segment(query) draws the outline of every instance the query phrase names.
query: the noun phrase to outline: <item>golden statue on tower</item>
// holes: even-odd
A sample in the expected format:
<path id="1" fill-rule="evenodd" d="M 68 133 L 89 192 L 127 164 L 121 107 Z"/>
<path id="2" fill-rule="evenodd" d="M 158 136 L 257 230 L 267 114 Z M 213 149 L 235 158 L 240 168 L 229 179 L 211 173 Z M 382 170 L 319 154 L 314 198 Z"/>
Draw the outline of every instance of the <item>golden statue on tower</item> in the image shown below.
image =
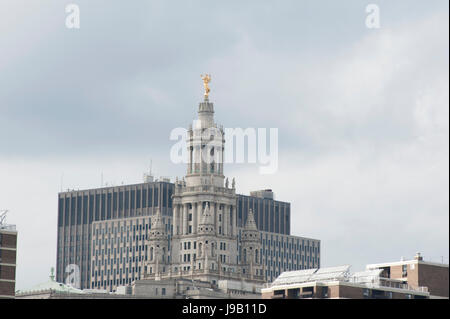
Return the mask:
<path id="1" fill-rule="evenodd" d="M 204 95 L 206 99 L 208 97 L 210 90 L 209 85 L 208 85 L 211 80 L 211 78 L 209 74 L 205 74 L 207 75 L 201 75 L 202 80 L 203 80 L 205 91 Z"/>

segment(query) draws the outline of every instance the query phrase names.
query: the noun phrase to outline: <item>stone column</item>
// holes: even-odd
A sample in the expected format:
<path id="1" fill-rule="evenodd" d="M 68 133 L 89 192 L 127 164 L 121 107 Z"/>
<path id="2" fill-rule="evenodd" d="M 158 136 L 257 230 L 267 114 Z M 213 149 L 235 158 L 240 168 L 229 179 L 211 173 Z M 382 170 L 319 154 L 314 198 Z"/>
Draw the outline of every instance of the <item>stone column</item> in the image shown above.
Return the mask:
<path id="1" fill-rule="evenodd" d="M 219 234 L 218 229 L 219 228 L 218 215 L 217 203 L 211 203 L 211 207 L 213 211 L 213 221 L 214 223 L 216 237 Z"/>
<path id="2" fill-rule="evenodd" d="M 193 172 L 193 164 L 194 166 L 193 161 L 194 161 L 193 154 L 194 153 L 192 144 L 189 144 L 189 157 L 190 155 L 189 162 L 189 166 L 188 170 L 189 172 L 187 173 L 192 174 Z"/>
<path id="3" fill-rule="evenodd" d="M 226 204 L 224 204 L 224 208 L 222 212 L 223 220 L 223 232 L 224 236 L 228 236 L 228 222 L 229 208 L 230 206 Z"/>
<path id="4" fill-rule="evenodd" d="M 198 220 L 197 219 L 197 224 L 199 223 L 202 217 L 203 206 L 203 202 L 201 201 L 199 201 L 197 206 L 198 212 L 197 216 Z"/>
<path id="5" fill-rule="evenodd" d="M 236 229 L 237 225 L 237 218 L 236 214 L 237 214 L 236 210 L 236 206 L 234 206 L 236 205 L 232 206 L 232 235 L 235 236 L 237 235 Z"/>
<path id="6" fill-rule="evenodd" d="M 192 209 L 193 217 L 193 223 L 192 221 L 193 227 L 193 233 L 196 234 L 197 234 L 198 220 L 199 212 L 199 208 L 198 208 L 201 203 L 199 202 L 192 204 L 193 210 Z"/>
<path id="7" fill-rule="evenodd" d="M 185 235 L 187 234 L 188 215 L 188 204 L 183 204 L 183 229 L 182 234 Z"/>
<path id="8" fill-rule="evenodd" d="M 173 236 L 178 235 L 177 229 L 178 227 L 178 217 L 179 205 L 177 204 L 175 204 L 173 208 L 173 223 L 172 221 L 173 229 Z"/>
<path id="9" fill-rule="evenodd" d="M 203 160 L 203 150 L 201 146 L 199 148 L 199 161 L 200 171 L 200 175 L 203 175 L 203 169 L 204 165 Z"/>

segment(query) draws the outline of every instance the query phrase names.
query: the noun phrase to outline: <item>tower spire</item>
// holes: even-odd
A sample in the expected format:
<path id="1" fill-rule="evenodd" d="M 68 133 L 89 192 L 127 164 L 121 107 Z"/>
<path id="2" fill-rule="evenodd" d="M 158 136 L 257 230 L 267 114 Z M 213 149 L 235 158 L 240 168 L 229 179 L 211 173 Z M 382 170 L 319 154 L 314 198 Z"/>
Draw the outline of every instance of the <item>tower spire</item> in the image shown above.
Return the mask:
<path id="1" fill-rule="evenodd" d="M 254 214 L 252 209 L 249 209 L 249 210 L 246 223 L 245 225 L 245 229 L 248 230 L 257 230 L 257 226 L 254 218 Z"/>

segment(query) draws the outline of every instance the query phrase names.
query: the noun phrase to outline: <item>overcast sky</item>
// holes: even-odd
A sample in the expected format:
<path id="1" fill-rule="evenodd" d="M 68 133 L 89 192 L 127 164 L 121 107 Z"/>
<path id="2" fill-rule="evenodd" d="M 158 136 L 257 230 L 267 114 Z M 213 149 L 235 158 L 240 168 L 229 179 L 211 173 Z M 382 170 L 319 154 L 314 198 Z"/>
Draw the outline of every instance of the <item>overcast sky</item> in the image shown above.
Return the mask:
<path id="1" fill-rule="evenodd" d="M 227 127 L 279 128 L 279 169 L 275 175 L 259 175 L 258 165 L 227 165 L 224 175 L 236 178 L 237 193 L 247 194 L 253 189 L 272 188 L 277 199 L 292 202 L 292 234 L 321 239 L 321 266 L 352 265 L 352 271 L 364 269 L 365 264 L 411 258 L 419 250 L 426 260 L 448 262 L 449 239 L 449 82 L 448 1 L 253 1 L 72 1 L 80 6 L 80 29 L 68 29 L 65 25 L 67 1 L 37 1 L 1 0 L 0 5 L 0 208 L 9 209 L 8 222 L 16 224 L 19 232 L 18 250 L 17 289 L 25 289 L 48 279 L 49 269 L 56 263 L 57 195 L 61 188 L 81 189 L 101 186 L 101 174 L 108 184 L 139 183 L 152 160 L 154 175 L 175 177 L 184 175 L 185 165 L 170 163 L 169 152 L 174 142 L 169 140 L 171 129 L 178 127 L 187 127 L 195 117 L 204 90 L 199 74 L 208 73 L 212 75 L 210 100 L 215 103 L 216 121 Z M 376 3 L 380 9 L 380 29 L 366 28 L 366 5 Z"/>

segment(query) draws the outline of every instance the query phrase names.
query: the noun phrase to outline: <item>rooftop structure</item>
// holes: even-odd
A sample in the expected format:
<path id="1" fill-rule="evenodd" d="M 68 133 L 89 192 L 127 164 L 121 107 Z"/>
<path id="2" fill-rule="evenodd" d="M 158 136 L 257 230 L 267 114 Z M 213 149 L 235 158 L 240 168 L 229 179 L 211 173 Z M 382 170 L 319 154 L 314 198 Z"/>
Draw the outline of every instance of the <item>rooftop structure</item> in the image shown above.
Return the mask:
<path id="1" fill-rule="evenodd" d="M 413 260 L 367 265 L 366 270 L 352 273 L 349 265 L 316 269 L 301 270 L 284 272 L 271 284 L 262 289 L 262 298 L 359 298 L 392 299 L 448 298 L 448 265 L 425 262 L 419 253 Z"/>
<path id="2" fill-rule="evenodd" d="M 81 294 L 85 293 L 81 290 L 65 284 L 61 283 L 55 281 L 54 270 L 52 267 L 51 272 L 49 280 L 43 283 L 37 285 L 29 289 L 25 290 L 20 290 L 16 291 L 16 298 L 34 297 L 32 299 L 47 299 L 50 295 L 55 294 Z"/>

